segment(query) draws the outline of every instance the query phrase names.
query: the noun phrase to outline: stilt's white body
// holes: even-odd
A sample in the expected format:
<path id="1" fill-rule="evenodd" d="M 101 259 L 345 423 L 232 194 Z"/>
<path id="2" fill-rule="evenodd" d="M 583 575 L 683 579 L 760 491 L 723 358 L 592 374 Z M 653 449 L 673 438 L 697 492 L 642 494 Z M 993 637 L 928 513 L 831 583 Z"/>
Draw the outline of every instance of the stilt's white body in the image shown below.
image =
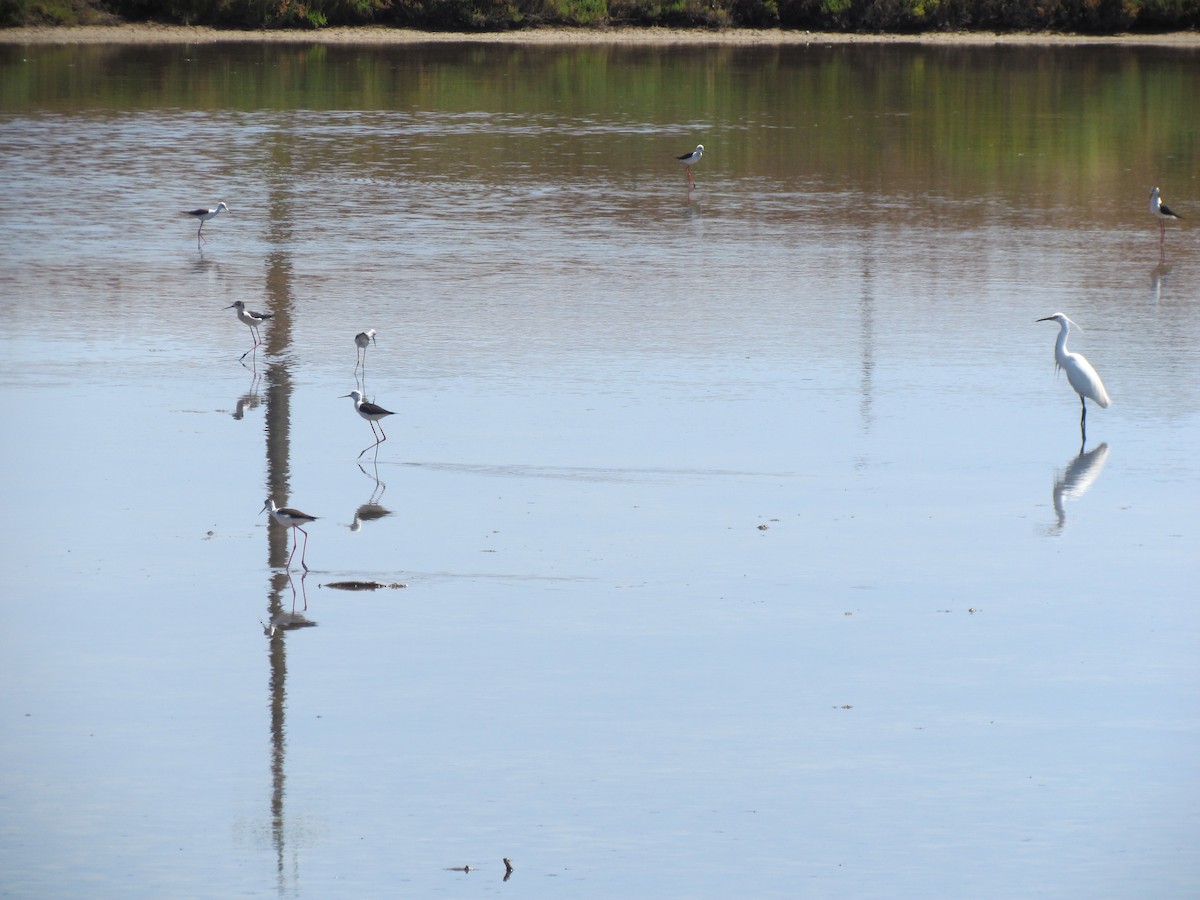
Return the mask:
<path id="1" fill-rule="evenodd" d="M 361 417 L 371 422 L 376 422 L 395 413 L 387 410 L 376 404 L 365 401 L 361 392 L 355 389 L 348 394 L 342 396 L 351 398 L 354 402 L 356 410 Z"/>
<path id="2" fill-rule="evenodd" d="M 1165 221 L 1169 219 L 1176 220 L 1180 218 L 1161 202 L 1160 188 L 1156 187 L 1151 190 L 1149 205 L 1150 212 L 1159 220 L 1160 228 L 1165 227 Z"/>

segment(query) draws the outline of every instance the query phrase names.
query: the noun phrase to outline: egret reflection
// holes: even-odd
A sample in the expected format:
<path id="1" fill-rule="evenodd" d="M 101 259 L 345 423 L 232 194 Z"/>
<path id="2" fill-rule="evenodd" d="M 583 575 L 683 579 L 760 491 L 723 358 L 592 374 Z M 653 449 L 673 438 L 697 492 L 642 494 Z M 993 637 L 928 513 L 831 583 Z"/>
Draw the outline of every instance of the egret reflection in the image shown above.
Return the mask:
<path id="1" fill-rule="evenodd" d="M 1109 452 L 1107 443 L 1103 443 L 1087 452 L 1081 452 L 1062 470 L 1056 473 L 1056 478 L 1052 494 L 1052 498 L 1057 521 L 1049 527 L 1049 534 L 1060 535 L 1065 528 L 1066 516 L 1066 501 L 1079 499 L 1089 490 L 1099 476 L 1105 464 Z"/>

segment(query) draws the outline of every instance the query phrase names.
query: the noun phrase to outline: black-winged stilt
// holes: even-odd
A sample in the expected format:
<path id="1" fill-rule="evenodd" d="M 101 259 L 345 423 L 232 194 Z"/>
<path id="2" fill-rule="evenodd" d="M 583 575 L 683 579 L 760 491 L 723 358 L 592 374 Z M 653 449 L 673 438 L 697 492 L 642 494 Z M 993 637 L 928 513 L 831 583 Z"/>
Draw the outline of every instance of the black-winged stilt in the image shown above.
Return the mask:
<path id="1" fill-rule="evenodd" d="M 376 439 L 375 443 L 360 452 L 359 459 L 372 446 L 377 448 L 379 444 L 387 439 L 380 420 L 395 413 L 393 413 L 376 404 L 366 401 L 360 391 L 354 390 L 346 395 L 340 396 L 352 398 L 357 413 L 371 424 L 373 435 Z M 378 435 L 375 430 L 377 422 L 380 422 Z"/>
<path id="2" fill-rule="evenodd" d="M 204 240 L 201 233 L 205 223 L 216 216 L 222 211 L 231 212 L 225 202 L 219 202 L 217 206 L 213 208 L 201 208 L 183 212 L 182 214 L 187 215 L 199 220 L 200 223 L 198 228 L 197 235 L 198 241 Z"/>
<path id="3" fill-rule="evenodd" d="M 676 157 L 679 162 L 684 166 L 689 185 L 693 187 L 695 183 L 691 168 L 703 158 L 704 148 L 702 144 L 698 144 L 695 150 L 681 156 Z"/>
<path id="4" fill-rule="evenodd" d="M 263 343 L 258 327 L 268 319 L 272 318 L 273 314 L 257 312 L 246 309 L 244 302 L 239 300 L 224 309 L 235 309 L 237 318 L 251 329 L 252 337 L 254 341 L 252 348 L 244 353 L 241 358 L 250 353 Z"/>
<path id="5" fill-rule="evenodd" d="M 361 365 L 365 373 L 365 365 L 366 351 L 370 343 L 375 343 L 376 329 L 369 329 L 357 334 L 354 339 L 356 347 L 356 371 Z"/>
<path id="6" fill-rule="evenodd" d="M 1165 254 L 1165 225 L 1167 220 L 1177 220 L 1181 218 L 1161 202 L 1160 188 L 1156 186 L 1151 191 L 1149 203 L 1149 210 L 1158 220 L 1160 231 L 1160 262 Z"/>
<path id="7" fill-rule="evenodd" d="M 303 533 L 305 537 L 304 546 L 302 553 L 302 566 L 307 573 L 307 567 L 305 558 L 308 534 L 302 526 L 316 521 L 317 517 L 309 515 L 294 508 L 286 507 L 277 507 L 273 498 L 268 497 L 261 512 L 269 510 L 271 518 L 280 524 L 293 529 L 293 548 L 286 567 L 289 570 L 298 542 L 296 531 Z"/>

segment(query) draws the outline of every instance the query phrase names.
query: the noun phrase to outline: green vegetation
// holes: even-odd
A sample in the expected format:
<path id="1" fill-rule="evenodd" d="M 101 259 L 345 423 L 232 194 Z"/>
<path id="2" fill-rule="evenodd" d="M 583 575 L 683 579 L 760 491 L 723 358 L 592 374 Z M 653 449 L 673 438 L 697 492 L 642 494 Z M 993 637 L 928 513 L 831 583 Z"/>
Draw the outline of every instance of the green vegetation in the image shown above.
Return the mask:
<path id="1" fill-rule="evenodd" d="M 942 30 L 1055 31 L 1109 33 L 1133 30 L 1178 30 L 1200 28 L 1200 4 L 1195 0 L 0 0 L 0 26 L 86 24 L 113 22 L 151 22 L 245 28 L 319 28 L 332 25 L 380 24 L 444 30 L 501 30 L 549 25 L 572 26 L 650 25 L 703 28 L 756 27 L 865 32 L 917 32 Z"/>

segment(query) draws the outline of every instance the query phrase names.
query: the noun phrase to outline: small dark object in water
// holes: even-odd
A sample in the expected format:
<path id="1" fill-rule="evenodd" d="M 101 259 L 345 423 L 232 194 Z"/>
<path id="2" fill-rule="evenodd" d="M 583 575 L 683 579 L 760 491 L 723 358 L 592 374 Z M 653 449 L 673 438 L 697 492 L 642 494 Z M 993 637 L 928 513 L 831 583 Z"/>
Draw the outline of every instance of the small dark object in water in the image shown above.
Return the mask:
<path id="1" fill-rule="evenodd" d="M 509 858 L 503 858 L 503 862 L 505 866 L 506 870 L 503 880 L 508 881 L 512 874 L 514 870 Z"/>
<path id="2" fill-rule="evenodd" d="M 322 586 L 334 589 L 354 591 L 373 590 L 384 588 L 400 589 L 408 587 L 403 583 L 395 583 L 387 584 L 371 581 L 340 581 L 326 584 Z"/>

